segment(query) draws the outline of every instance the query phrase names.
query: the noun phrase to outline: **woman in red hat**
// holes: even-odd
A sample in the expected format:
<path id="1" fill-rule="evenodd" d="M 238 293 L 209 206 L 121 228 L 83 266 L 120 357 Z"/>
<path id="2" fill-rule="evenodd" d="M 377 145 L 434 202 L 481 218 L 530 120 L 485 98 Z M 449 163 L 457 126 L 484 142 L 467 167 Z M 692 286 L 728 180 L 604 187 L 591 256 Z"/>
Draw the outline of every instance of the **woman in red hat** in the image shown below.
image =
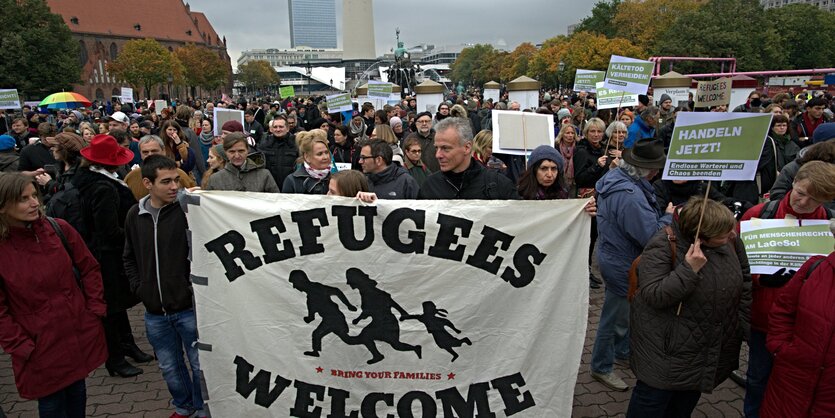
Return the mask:
<path id="1" fill-rule="evenodd" d="M 132 366 L 125 358 L 125 354 L 138 362 L 150 362 L 153 357 L 141 351 L 134 342 L 126 310 L 136 305 L 139 301 L 130 289 L 122 260 L 125 239 L 123 226 L 127 212 L 136 202 L 131 190 L 116 174 L 119 168 L 133 159 L 133 152 L 120 146 L 111 135 L 99 134 L 94 137 L 89 145 L 80 151 L 83 158 L 79 169 L 71 181 L 80 192 L 85 230 L 84 239 L 93 254 L 100 264 L 104 289 L 104 298 L 107 304 L 107 315 L 105 319 L 105 333 L 109 355 L 106 366 L 111 376 L 129 377 L 141 374 L 142 370 Z"/>

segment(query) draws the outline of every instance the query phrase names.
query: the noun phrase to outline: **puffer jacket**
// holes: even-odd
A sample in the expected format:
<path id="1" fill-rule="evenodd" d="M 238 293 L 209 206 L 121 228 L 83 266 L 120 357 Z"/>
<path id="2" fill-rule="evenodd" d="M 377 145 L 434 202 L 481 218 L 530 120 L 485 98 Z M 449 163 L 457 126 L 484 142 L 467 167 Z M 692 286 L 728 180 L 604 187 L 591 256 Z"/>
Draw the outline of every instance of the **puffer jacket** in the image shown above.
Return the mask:
<path id="1" fill-rule="evenodd" d="M 760 415 L 764 418 L 801 417 L 835 417 L 835 360 L 835 280 L 835 252 L 826 257 L 816 256 L 807 261 L 780 294 L 769 316 L 770 324 L 766 346 L 774 355 L 774 361 Z M 822 262 L 809 274 L 810 267 L 818 261 Z"/>
<path id="2" fill-rule="evenodd" d="M 634 259 L 640 255 L 645 246 L 656 232 L 671 221 L 671 216 L 658 211 L 654 190 L 646 179 L 635 179 L 626 174 L 624 170 L 617 168 L 610 171 L 597 182 L 595 187 L 599 194 L 597 199 L 598 211 L 597 215 L 598 229 L 598 260 L 601 273 L 608 289 L 620 296 L 626 296 L 628 287 L 628 271 Z"/>
<path id="3" fill-rule="evenodd" d="M 275 181 L 269 171 L 264 168 L 265 164 L 263 154 L 259 153 L 253 153 L 248 156 L 247 159 L 241 167 L 237 167 L 228 162 L 223 169 L 211 175 L 204 189 L 209 190 L 244 191 L 255 192 L 280 193 L 280 191 Z"/>
<path id="4" fill-rule="evenodd" d="M 419 188 L 415 179 L 411 176 L 407 170 L 396 164 L 390 164 L 387 168 L 378 173 L 368 175 L 369 185 L 372 192 L 376 193 L 377 197 L 381 199 L 416 199 Z"/>
<path id="5" fill-rule="evenodd" d="M 684 237 L 674 221 L 672 227 L 677 239 L 676 267 L 671 267 L 671 251 L 666 232 L 662 230 L 655 234 L 642 254 L 638 267 L 638 290 L 630 306 L 630 328 L 631 366 L 639 380 L 654 388 L 666 390 L 697 390 L 708 394 L 737 369 L 741 343 L 749 328 L 751 289 L 750 270 L 744 246 L 739 238 L 718 248 L 702 247 L 708 263 L 696 274 L 684 259 L 692 241 Z"/>
<path id="6" fill-rule="evenodd" d="M 296 164 L 299 154 L 294 135 L 289 133 L 283 137 L 277 137 L 270 134 L 265 136 L 263 140 L 257 144 L 258 151 L 264 154 L 266 167 L 270 172 L 276 184 L 282 183 L 286 177 L 294 172 Z"/>
<path id="7" fill-rule="evenodd" d="M 595 187 L 595 183 L 608 171 L 609 165 L 602 167 L 596 161 L 606 153 L 606 143 L 602 141 L 599 143 L 600 147 L 595 147 L 584 139 L 577 143 L 573 157 L 575 183 L 578 188 L 591 188 Z"/>

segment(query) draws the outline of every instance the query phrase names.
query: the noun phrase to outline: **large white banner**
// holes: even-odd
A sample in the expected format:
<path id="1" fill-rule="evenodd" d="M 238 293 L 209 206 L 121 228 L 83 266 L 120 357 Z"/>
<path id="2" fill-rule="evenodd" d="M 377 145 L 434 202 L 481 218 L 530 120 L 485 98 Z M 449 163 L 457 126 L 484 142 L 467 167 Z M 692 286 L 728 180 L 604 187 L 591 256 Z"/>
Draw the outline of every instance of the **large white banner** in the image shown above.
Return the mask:
<path id="1" fill-rule="evenodd" d="M 192 270 L 200 340 L 200 360 L 209 393 L 208 405 L 213 417 L 484 417 L 569 417 L 586 329 L 588 301 L 587 265 L 590 219 L 583 211 L 586 200 L 544 201 L 382 201 L 369 207 L 353 199 L 339 197 L 227 192 L 199 192 L 190 198 L 188 217 L 193 243 Z"/>

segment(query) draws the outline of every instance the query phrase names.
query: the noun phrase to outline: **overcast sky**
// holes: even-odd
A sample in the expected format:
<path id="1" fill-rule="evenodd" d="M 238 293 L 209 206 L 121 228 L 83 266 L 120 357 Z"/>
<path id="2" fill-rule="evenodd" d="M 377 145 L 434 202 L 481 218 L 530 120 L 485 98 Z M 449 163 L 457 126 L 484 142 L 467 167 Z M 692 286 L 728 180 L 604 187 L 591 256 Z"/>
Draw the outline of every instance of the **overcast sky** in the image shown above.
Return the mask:
<path id="1" fill-rule="evenodd" d="M 567 33 L 567 26 L 578 22 L 590 14 L 594 1 L 586 0 L 517 0 L 502 2 L 494 0 L 426 0 L 414 1 L 392 0 L 375 0 L 374 5 L 374 21 L 376 49 L 378 57 L 395 46 L 395 27 L 401 28 L 401 38 L 408 47 L 424 43 L 440 46 L 468 43 L 488 43 L 506 46 L 510 51 L 522 42 L 539 43 L 551 37 Z M 237 2 L 218 0 L 187 0 L 193 10 L 204 12 L 220 36 L 226 36 L 228 50 L 234 67 L 242 50 L 274 48 L 285 49 L 290 47 L 288 10 L 287 0 L 248 0 Z M 341 26 L 342 0 L 336 0 L 338 44 L 342 48 Z"/>

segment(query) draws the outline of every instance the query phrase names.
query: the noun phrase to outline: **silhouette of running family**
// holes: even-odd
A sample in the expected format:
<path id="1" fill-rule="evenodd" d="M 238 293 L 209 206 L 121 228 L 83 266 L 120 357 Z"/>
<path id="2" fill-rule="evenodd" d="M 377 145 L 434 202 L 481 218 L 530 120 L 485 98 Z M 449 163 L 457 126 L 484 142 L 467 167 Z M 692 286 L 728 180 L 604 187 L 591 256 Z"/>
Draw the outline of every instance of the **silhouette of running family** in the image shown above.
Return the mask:
<path id="1" fill-rule="evenodd" d="M 472 344 L 468 338 L 459 339 L 450 334 L 445 328 L 449 328 L 458 334 L 462 333 L 446 317 L 447 311 L 437 308 L 432 301 L 423 302 L 423 313 L 416 315 L 410 314 L 395 301 L 390 294 L 377 287 L 378 283 L 361 270 L 356 268 L 349 268 L 346 272 L 347 285 L 359 292 L 361 300 L 359 316 L 351 322 L 355 325 L 368 317 L 372 320 L 355 336 L 350 336 L 346 317 L 332 298 L 336 297 L 352 312 L 357 310 L 340 289 L 310 281 L 306 273 L 300 270 L 295 270 L 290 273 L 289 281 L 295 289 L 306 294 L 308 313 L 303 319 L 307 323 L 313 322 L 317 313 L 322 320 L 312 334 L 312 350 L 303 354 L 317 358 L 322 348 L 322 338 L 332 333 L 348 345 L 364 345 L 372 355 L 367 364 L 374 364 L 384 359 L 384 355 L 377 349 L 376 342 L 385 342 L 397 351 L 414 351 L 419 359 L 423 353 L 420 345 L 411 345 L 400 341 L 400 333 L 399 322 L 391 310 L 393 309 L 400 313 L 400 321 L 409 320 L 417 320 L 423 323 L 437 345 L 451 354 L 454 362 L 459 356 L 452 348 Z"/>

